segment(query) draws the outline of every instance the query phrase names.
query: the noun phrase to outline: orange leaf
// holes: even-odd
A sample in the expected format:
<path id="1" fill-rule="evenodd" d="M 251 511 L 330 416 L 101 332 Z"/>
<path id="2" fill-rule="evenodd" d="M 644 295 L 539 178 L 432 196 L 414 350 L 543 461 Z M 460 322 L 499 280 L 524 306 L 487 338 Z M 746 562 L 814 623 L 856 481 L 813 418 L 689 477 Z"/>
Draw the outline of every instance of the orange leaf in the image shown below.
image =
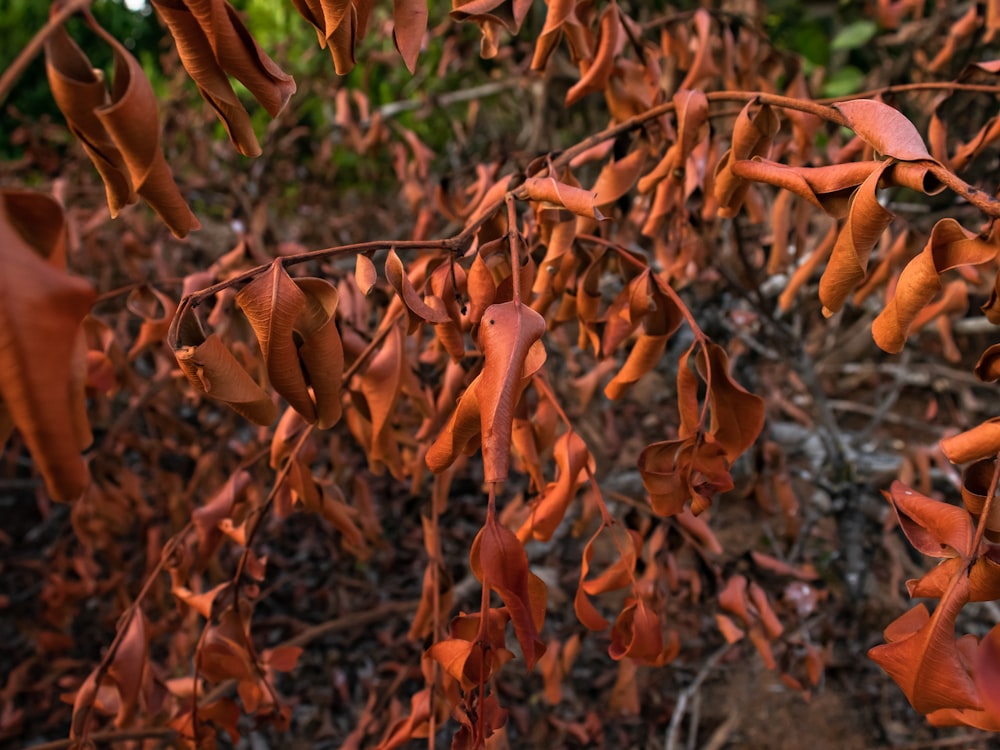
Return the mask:
<path id="1" fill-rule="evenodd" d="M 894 353 L 902 350 L 910 327 L 921 311 L 942 288 L 940 277 L 944 272 L 961 266 L 986 264 L 997 256 L 997 247 L 980 239 L 973 233 L 966 230 L 954 219 L 946 218 L 936 223 L 922 252 L 910 261 L 903 270 L 897 283 L 895 294 L 872 324 L 872 332 L 876 343 L 884 350 Z"/>
<path id="2" fill-rule="evenodd" d="M 484 312 L 479 334 L 480 345 L 484 354 L 484 366 L 477 394 L 481 418 L 485 482 L 504 482 L 508 474 L 510 447 L 515 404 L 528 377 L 540 368 L 544 360 L 544 348 L 541 356 L 529 356 L 529 352 L 545 331 L 545 322 L 541 315 L 518 301 L 490 305 Z"/>
<path id="3" fill-rule="evenodd" d="M 763 399 L 747 391 L 732 379 L 729 373 L 728 358 L 723 348 L 709 341 L 699 352 L 698 363 L 699 372 L 707 384 L 711 418 L 708 432 L 717 444 L 721 446 L 730 462 L 734 461 L 754 443 L 763 428 L 765 416 L 765 407 Z"/>
<path id="4" fill-rule="evenodd" d="M 911 544 L 923 554 L 934 557 L 950 557 L 956 555 L 967 558 L 972 554 L 973 526 L 969 513 L 961 508 L 924 496 L 897 480 L 891 486 L 886 496 L 895 511 L 902 530 Z"/>
<path id="5" fill-rule="evenodd" d="M 159 345 L 163 342 L 169 330 L 170 324 L 177 307 L 176 303 L 169 297 L 153 287 L 142 286 L 131 291 L 125 303 L 129 310 L 144 319 L 139 332 L 127 355 L 129 360 L 133 359 L 146 348 Z"/>
<path id="6" fill-rule="evenodd" d="M 529 177 L 524 182 L 521 187 L 530 200 L 546 202 L 564 207 L 576 214 L 587 218 L 601 220 L 606 219 L 597 207 L 597 193 L 561 182 L 552 177 Z"/>
<path id="7" fill-rule="evenodd" d="M 415 73 L 415 68 L 421 45 L 427 26 L 428 12 L 426 0 L 394 0 L 393 11 L 393 40 L 411 74 Z"/>
<path id="8" fill-rule="evenodd" d="M 557 47 L 564 34 L 569 43 L 572 62 L 577 63 L 583 58 L 589 58 L 591 53 L 590 35 L 588 30 L 577 15 L 578 1 L 574 0 L 551 0 L 547 5 L 545 22 L 537 40 L 530 68 L 540 71 L 545 68 L 551 55 Z"/>
<path id="9" fill-rule="evenodd" d="M 446 469 L 462 454 L 471 455 L 479 445 L 481 423 L 478 390 L 482 377 L 480 373 L 469 385 L 459 399 L 448 423 L 428 449 L 425 460 L 432 472 L 439 473 Z"/>
<path id="10" fill-rule="evenodd" d="M 590 464 L 592 472 L 596 467 L 585 442 L 571 429 L 565 433 L 557 440 L 553 449 L 553 456 L 558 469 L 557 480 L 548 484 L 540 496 L 532 505 L 531 511 L 517 535 L 523 540 L 529 538 L 542 541 L 548 541 L 562 520 L 569 505 L 582 485 L 587 481 L 586 467 Z"/>
<path id="11" fill-rule="evenodd" d="M 964 463 L 994 456 L 1000 449 L 1000 417 L 994 417 L 983 422 L 978 426 L 954 436 L 942 439 L 940 445 L 947 458 L 953 463 Z"/>
<path id="12" fill-rule="evenodd" d="M 390 249 L 385 264 L 385 271 L 386 277 L 401 299 L 410 315 L 409 333 L 415 331 L 421 320 L 439 324 L 449 322 L 450 319 L 446 312 L 431 307 L 424 302 L 411 281 L 401 260 L 396 253 L 394 249 Z"/>
<path id="13" fill-rule="evenodd" d="M 876 151 L 885 156 L 906 161 L 933 160 L 922 138 L 913 123 L 897 110 L 879 101 L 862 99 L 843 102 L 833 105 L 846 118 L 848 126 Z"/>
<path id="14" fill-rule="evenodd" d="M 153 0 L 153 4 L 175 37 L 182 62 L 203 95 L 216 110 L 224 123 L 229 127 L 228 117 L 240 118 L 234 114 L 237 107 L 242 108 L 225 78 L 225 72 L 239 80 L 273 118 L 278 115 L 297 88 L 291 76 L 283 72 L 259 46 L 235 9 L 225 0 Z M 242 144 L 234 140 L 239 148 Z"/>
<path id="15" fill-rule="evenodd" d="M 84 146 L 105 182 L 111 216 L 115 217 L 123 206 L 135 202 L 135 192 L 145 199 L 178 238 L 201 226 L 181 197 L 159 144 L 156 96 L 140 64 L 125 48 L 88 16 L 88 24 L 112 49 L 115 63 L 113 85 L 109 95 L 102 78 L 97 76 L 89 60 L 61 27 L 46 42 L 47 70 L 52 93 L 70 128 Z"/>
<path id="16" fill-rule="evenodd" d="M 270 271 L 257 277 L 237 295 L 236 300 L 253 328 L 260 346 L 272 385 L 306 420 L 324 428 L 330 427 L 339 419 L 341 412 L 340 392 L 343 367 L 343 349 L 334 319 L 338 298 L 335 288 L 327 280 L 311 278 L 292 280 L 279 259 L 273 262 Z"/>
<path id="17" fill-rule="evenodd" d="M 977 691 L 962 662 L 954 638 L 955 618 L 968 599 L 969 580 L 966 572 L 960 568 L 956 572 L 948 589 L 935 610 L 933 616 L 928 616 L 924 605 L 920 605 L 888 627 L 885 632 L 887 643 L 872 648 L 867 654 L 897 682 L 916 711 L 926 714 L 941 708 L 981 708 Z"/>
<path id="18" fill-rule="evenodd" d="M 648 607 L 645 600 L 630 601 L 620 613 L 612 629 L 609 655 L 616 660 L 630 657 L 644 663 L 655 665 L 660 664 L 664 648 L 663 639 L 658 616 Z"/>
<path id="19" fill-rule="evenodd" d="M 848 214 L 850 194 L 874 171 L 882 166 L 881 162 L 873 161 L 853 162 L 815 167 L 791 166 L 758 157 L 749 160 L 733 161 L 730 168 L 734 176 L 747 180 L 771 184 L 789 191 L 836 218 L 842 218 Z"/>
<path id="20" fill-rule="evenodd" d="M 601 14 L 598 43 L 593 59 L 581 61 L 581 79 L 568 90 L 565 100 L 565 106 L 569 107 L 591 93 L 601 92 L 607 86 L 614 69 L 614 59 L 618 49 L 621 25 L 617 3 L 610 3 Z"/>
<path id="21" fill-rule="evenodd" d="M 371 258 L 363 254 L 357 254 L 355 264 L 355 279 L 356 283 L 363 295 L 367 296 L 377 281 L 377 270 Z"/>
<path id="22" fill-rule="evenodd" d="M 143 682 L 143 674 L 146 667 L 148 644 L 145 627 L 145 619 L 143 613 L 138 609 L 132 612 L 125 634 L 119 643 L 113 659 L 108 669 L 108 676 L 116 683 L 120 698 L 120 702 L 115 724 L 119 727 L 126 726 L 133 718 Z"/>
<path id="23" fill-rule="evenodd" d="M 188 318 L 189 311 L 175 318 L 171 328 L 171 339 L 178 364 L 196 390 L 206 396 L 223 402 L 248 419 L 258 424 L 265 425 L 271 424 L 278 416 L 278 409 L 269 397 L 240 364 L 218 336 L 214 333 L 205 338 L 196 320 L 186 325 L 177 323 L 183 318 Z"/>
<path id="24" fill-rule="evenodd" d="M 61 207 L 49 196 L 33 192 L 1 191 L 0 196 L 0 401 L 21 433 L 53 499 L 68 501 L 83 495 L 90 478 L 79 452 L 91 442 L 83 390 L 86 365 L 81 323 L 97 297 L 89 282 L 65 273 L 65 225 Z"/>
<path id="25" fill-rule="evenodd" d="M 508 611 L 529 670 L 546 649 L 538 634 L 545 612 L 545 588 L 539 579 L 530 572 L 526 553 L 518 538 L 491 515 L 473 543 L 470 558 L 473 573 L 486 585 L 493 589 L 501 596 Z"/>
<path id="26" fill-rule="evenodd" d="M 837 239 L 827 266 L 820 280 L 819 295 L 824 306 L 823 313 L 828 316 L 840 310 L 849 295 L 865 276 L 871 251 L 893 218 L 892 214 L 880 205 L 876 193 L 876 188 L 883 173 L 892 162 L 886 160 L 881 167 L 873 171 L 856 190 L 850 201 L 847 219 Z"/>
<path id="27" fill-rule="evenodd" d="M 755 102 L 748 102 L 740 113 L 734 126 L 731 147 L 722 157 L 718 163 L 715 173 L 714 194 L 719 203 L 719 215 L 725 218 L 730 218 L 736 215 L 744 200 L 750 183 L 734 174 L 732 166 L 735 162 L 750 159 L 757 156 L 765 156 L 770 147 L 771 141 L 778 131 L 780 121 L 769 106 L 764 105 L 751 114 Z"/>

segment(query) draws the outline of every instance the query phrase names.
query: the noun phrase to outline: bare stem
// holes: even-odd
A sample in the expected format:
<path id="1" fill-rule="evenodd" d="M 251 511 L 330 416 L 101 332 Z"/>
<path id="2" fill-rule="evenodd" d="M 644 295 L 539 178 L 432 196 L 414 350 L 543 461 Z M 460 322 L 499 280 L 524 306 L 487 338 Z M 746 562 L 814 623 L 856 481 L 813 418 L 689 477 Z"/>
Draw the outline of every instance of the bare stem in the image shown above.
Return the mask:
<path id="1" fill-rule="evenodd" d="M 994 458 L 995 465 L 990 485 L 988 491 L 980 516 L 972 546 L 972 553 L 974 558 L 978 558 L 979 549 L 985 534 L 991 513 L 992 507 L 996 499 L 998 488 L 998 484 L 1000 484 L 1000 452 Z"/>
<path id="2" fill-rule="evenodd" d="M 0 105 L 4 102 L 16 83 L 33 60 L 40 52 L 47 39 L 74 14 L 88 8 L 93 0 L 68 0 L 55 14 L 51 15 L 46 23 L 34 36 L 3 73 L 0 77 Z"/>

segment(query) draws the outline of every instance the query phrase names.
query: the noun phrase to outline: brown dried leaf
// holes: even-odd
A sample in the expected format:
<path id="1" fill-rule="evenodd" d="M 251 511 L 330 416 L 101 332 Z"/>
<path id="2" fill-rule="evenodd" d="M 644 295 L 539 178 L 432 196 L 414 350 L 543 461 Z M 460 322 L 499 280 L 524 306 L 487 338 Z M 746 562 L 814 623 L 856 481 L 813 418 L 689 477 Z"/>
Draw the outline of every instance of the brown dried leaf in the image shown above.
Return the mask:
<path id="1" fill-rule="evenodd" d="M 933 160 L 923 140 L 914 124 L 899 111 L 880 101 L 859 99 L 838 103 L 833 106 L 844 115 L 848 126 L 879 154 L 904 161 Z"/>
<path id="2" fill-rule="evenodd" d="M 228 116 L 239 122 L 239 115 L 233 115 L 237 107 L 242 108 L 225 78 L 226 72 L 241 82 L 272 117 L 276 117 L 297 88 L 291 76 L 283 72 L 260 47 L 228 0 L 153 0 L 153 4 L 176 39 L 182 63 L 205 97 L 216 109 L 223 122 L 229 127 Z M 241 143 L 234 140 L 234 144 L 244 153 Z M 254 137 L 251 145 L 257 146 Z"/>
<path id="3" fill-rule="evenodd" d="M 504 482 L 508 474 L 511 438 L 515 405 L 526 381 L 544 362 L 544 348 L 539 356 L 529 357 L 529 352 L 545 332 L 545 322 L 541 315 L 522 303 L 512 301 L 492 305 L 484 311 L 479 333 L 480 345 L 484 355 L 482 379 L 477 391 L 481 420 L 485 482 Z"/>
<path id="4" fill-rule="evenodd" d="M 510 530 L 498 523 L 493 515 L 489 515 L 485 524 L 474 541 L 470 554 L 471 569 L 477 578 L 500 595 L 508 611 L 529 671 L 545 651 L 545 645 L 538 636 L 544 621 L 546 596 L 546 585 L 530 571 L 526 553 L 520 541 Z"/>
<path id="5" fill-rule="evenodd" d="M 1000 379 L 1000 344 L 994 344 L 987 348 L 980 357 L 974 369 L 976 376 L 981 380 L 985 382 L 995 382 Z"/>
<path id="6" fill-rule="evenodd" d="M 576 214 L 587 218 L 601 220 L 606 219 L 597 207 L 597 193 L 561 182 L 552 177 L 529 177 L 521 186 L 530 200 L 545 202 L 564 207 Z"/>
<path id="7" fill-rule="evenodd" d="M 771 184 L 789 191 L 836 218 L 842 218 L 848 214 L 849 199 L 854 190 L 875 170 L 882 166 L 881 162 L 871 161 L 853 162 L 816 167 L 790 166 L 758 157 L 748 160 L 735 161 L 730 164 L 733 175 L 746 180 Z"/>
<path id="8" fill-rule="evenodd" d="M 886 161 L 877 169 L 871 172 L 855 192 L 850 201 L 847 219 L 836 241 L 826 268 L 820 280 L 819 295 L 823 305 L 823 313 L 828 316 L 840 310 L 853 289 L 864 279 L 871 251 L 893 218 L 892 214 L 880 205 L 876 193 L 876 189 L 882 174 L 892 162 Z"/>
<path id="9" fill-rule="evenodd" d="M 415 68 L 422 42 L 426 30 L 428 15 L 427 0 L 394 0 L 393 11 L 393 40 L 411 74 L 415 73 Z"/>
<path id="10" fill-rule="evenodd" d="M 924 714 L 943 708 L 981 708 L 977 691 L 964 666 L 956 646 L 954 634 L 956 616 L 968 599 L 969 581 L 967 572 L 960 567 L 932 616 L 928 615 L 926 607 L 921 604 L 888 626 L 884 634 L 887 643 L 872 648 L 867 654 L 896 681 L 914 708 Z"/>
<path id="11" fill-rule="evenodd" d="M 922 252 L 909 262 L 900 275 L 894 295 L 872 324 L 872 333 L 875 341 L 883 350 L 895 353 L 902 350 L 910 328 L 921 311 L 941 289 L 940 275 L 946 271 L 962 266 L 985 264 L 997 256 L 997 247 L 979 238 L 972 232 L 966 231 L 955 219 L 945 218 L 936 223 Z"/>
<path id="12" fill-rule="evenodd" d="M 80 139 L 106 184 L 109 208 L 113 218 L 124 205 L 135 202 L 135 193 L 141 195 L 157 213 L 176 236 L 181 238 L 201 226 L 181 196 L 159 144 L 156 96 L 138 61 L 113 37 L 91 20 L 90 26 L 112 49 L 115 63 L 113 83 L 110 94 L 85 55 L 61 27 L 46 42 L 47 70 L 52 93 L 72 132 Z"/>
<path id="13" fill-rule="evenodd" d="M 617 3 L 610 3 L 601 14 L 599 34 L 596 51 L 592 59 L 581 61 L 581 78 L 567 92 L 564 106 L 569 107 L 589 94 L 603 91 L 608 84 L 614 69 L 614 59 L 618 50 L 619 40 L 622 30 Z"/>
<path id="14" fill-rule="evenodd" d="M 175 315 L 168 337 L 179 365 L 193 387 L 204 395 L 223 402 L 248 419 L 258 424 L 269 425 L 278 417 L 278 408 L 267 394 L 253 379 L 215 333 L 206 337 L 193 313 L 188 308 Z"/>
<path id="15" fill-rule="evenodd" d="M 728 218 L 735 216 L 744 201 L 749 185 L 747 181 L 737 176 L 733 171 L 732 165 L 736 162 L 765 156 L 780 125 L 777 117 L 769 106 L 763 105 L 751 114 L 756 102 L 748 102 L 738 117 L 734 127 L 731 147 L 720 159 L 715 169 L 714 195 L 719 204 L 719 215 Z"/>
<path id="16" fill-rule="evenodd" d="M 90 442 L 84 402 L 85 361 L 78 353 L 83 342 L 80 325 L 97 297 L 91 285 L 83 279 L 65 273 L 65 223 L 60 205 L 47 195 L 25 191 L 1 191 L 0 196 L 0 401 L 23 437 L 53 499 L 68 501 L 82 496 L 90 477 L 79 452 Z"/>
<path id="17" fill-rule="evenodd" d="M 390 249 L 385 264 L 385 271 L 386 277 L 407 309 L 410 319 L 409 333 L 413 333 L 421 320 L 437 324 L 446 323 L 451 320 L 446 312 L 432 308 L 424 302 L 408 275 L 405 267 L 394 249 Z"/>
<path id="18" fill-rule="evenodd" d="M 123 727 L 132 721 L 141 691 L 148 650 L 148 639 L 146 634 L 145 619 L 141 610 L 134 610 L 130 619 L 124 636 L 119 643 L 113 659 L 108 669 L 108 675 L 116 684 L 119 695 L 119 707 L 115 721 L 116 726 Z"/>
<path id="19" fill-rule="evenodd" d="M 940 447 L 950 461 L 955 464 L 964 463 L 994 456 L 1000 449 L 1000 417 L 995 417 L 985 421 L 973 428 L 951 437 L 945 438 L 940 441 Z"/>
<path id="20" fill-rule="evenodd" d="M 570 49 L 571 60 L 576 64 L 582 59 L 591 57 L 592 42 L 590 31 L 581 21 L 577 14 L 579 4 L 577 0 L 551 0 L 548 4 L 545 22 L 537 40 L 531 64 L 531 69 L 539 71 L 544 69 L 563 36 L 567 39 Z"/>

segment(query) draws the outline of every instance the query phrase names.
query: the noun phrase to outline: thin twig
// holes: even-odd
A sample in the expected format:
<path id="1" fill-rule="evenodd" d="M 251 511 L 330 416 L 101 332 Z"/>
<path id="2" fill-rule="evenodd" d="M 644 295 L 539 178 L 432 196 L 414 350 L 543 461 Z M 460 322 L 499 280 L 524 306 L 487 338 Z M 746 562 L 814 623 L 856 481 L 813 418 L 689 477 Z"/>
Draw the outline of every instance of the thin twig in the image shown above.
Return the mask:
<path id="1" fill-rule="evenodd" d="M 410 99 L 386 103 L 376 108 L 372 116 L 368 119 L 369 123 L 376 114 L 383 118 L 390 118 L 405 112 L 431 107 L 443 108 L 452 105 L 487 98 L 511 90 L 528 86 L 523 78 L 511 78 L 500 81 L 495 81 L 457 91 L 448 92 L 440 95 L 433 95 L 417 99 Z"/>
<path id="2" fill-rule="evenodd" d="M 4 102 L 18 80 L 41 50 L 48 38 L 69 19 L 72 15 L 89 7 L 93 0 L 69 0 L 64 6 L 48 19 L 46 23 L 34 36 L 3 73 L 0 77 L 0 105 Z"/>
<path id="3" fill-rule="evenodd" d="M 712 653 L 702 666 L 692 682 L 679 695 L 665 736 L 664 750 L 678 750 L 678 737 L 681 723 L 686 712 L 687 706 L 716 665 L 731 648 L 732 644 L 727 643 Z"/>

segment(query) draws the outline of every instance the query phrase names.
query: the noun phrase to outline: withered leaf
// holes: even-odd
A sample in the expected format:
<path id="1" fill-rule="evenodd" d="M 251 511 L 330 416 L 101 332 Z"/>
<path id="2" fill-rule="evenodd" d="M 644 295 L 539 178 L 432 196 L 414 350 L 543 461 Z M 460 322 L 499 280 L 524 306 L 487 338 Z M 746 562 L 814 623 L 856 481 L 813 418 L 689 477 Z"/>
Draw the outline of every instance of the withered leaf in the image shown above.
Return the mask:
<path id="1" fill-rule="evenodd" d="M 569 89 L 566 95 L 565 106 L 569 107 L 591 93 L 600 92 L 607 86 L 614 69 L 614 58 L 618 51 L 621 24 L 617 3 L 611 3 L 602 11 L 597 48 L 592 59 L 581 61 L 581 79 Z"/>
<path id="2" fill-rule="evenodd" d="M 901 112 L 882 102 L 869 99 L 858 99 L 838 103 L 833 106 L 846 118 L 848 126 L 876 151 L 885 156 L 906 161 L 933 160 L 915 125 Z"/>
<path id="3" fill-rule="evenodd" d="M 902 350 L 911 326 L 920 312 L 942 288 L 940 277 L 944 272 L 964 265 L 979 265 L 989 262 L 997 256 L 998 248 L 966 230 L 955 219 L 945 218 L 936 223 L 922 252 L 909 262 L 903 270 L 897 283 L 895 294 L 872 324 L 872 332 L 876 343 L 884 350 L 895 353 Z"/>
<path id="4" fill-rule="evenodd" d="M 22 435 L 53 499 L 66 501 L 81 497 L 90 479 L 79 452 L 91 442 L 83 389 L 86 370 L 85 345 L 80 325 L 97 297 L 90 283 L 65 272 L 65 223 L 61 207 L 51 196 L 27 191 L 4 191 L 0 193 L 0 402 Z"/>
<path id="5" fill-rule="evenodd" d="M 538 659 L 545 651 L 545 646 L 538 633 L 543 623 L 545 611 L 545 584 L 530 571 L 526 553 L 520 541 L 510 530 L 499 524 L 491 514 L 486 523 L 474 541 L 470 555 L 472 570 L 477 577 L 501 596 L 508 610 L 528 668 L 532 668 Z"/>
<path id="6" fill-rule="evenodd" d="M 955 619 L 968 598 L 969 580 L 965 570 L 959 569 L 947 591 L 932 615 L 928 615 L 926 607 L 921 604 L 892 623 L 884 633 L 887 643 L 872 648 L 867 654 L 894 679 L 917 711 L 926 713 L 943 708 L 981 708 L 977 692 L 961 660 L 954 638 Z"/>
<path id="7" fill-rule="evenodd" d="M 416 63 L 426 29 L 428 16 L 427 0 L 394 0 L 393 11 L 393 40 L 411 74 L 415 72 Z"/>
<path id="8" fill-rule="evenodd" d="M 873 171 L 856 190 L 850 201 L 847 219 L 838 236 L 826 268 L 820 280 L 819 295 L 822 302 L 824 315 L 831 315 L 841 309 L 848 296 L 864 278 L 870 253 L 894 216 L 879 203 L 876 193 L 877 186 L 883 172 L 892 162 L 886 161 L 877 169 Z"/>
<path id="9" fill-rule="evenodd" d="M 564 207 L 576 214 L 588 218 L 602 220 L 606 217 L 598 210 L 596 201 L 597 197 L 596 193 L 559 181 L 552 177 L 529 177 L 521 186 L 530 200 L 541 201 Z"/>
<path id="10" fill-rule="evenodd" d="M 492 305 L 483 312 L 479 337 L 485 361 L 480 384 L 477 391 L 481 421 L 485 478 L 486 482 L 499 482 L 507 479 L 515 404 L 528 377 L 544 363 L 544 348 L 539 356 L 529 357 L 529 352 L 540 339 L 545 330 L 545 322 L 541 315 L 522 303 L 512 301 Z"/>
<path id="11" fill-rule="evenodd" d="M 51 91 L 72 132 L 80 139 L 106 184 L 109 208 L 113 218 L 124 205 L 135 202 L 135 192 L 143 197 L 178 238 L 201 226 L 181 196 L 159 144 L 156 96 L 139 62 L 113 37 L 90 19 L 91 28 L 112 48 L 115 61 L 113 83 L 110 93 L 95 72 L 89 60 L 62 27 L 46 41 L 47 69 Z"/>
<path id="12" fill-rule="evenodd" d="M 267 394 L 254 380 L 215 333 L 206 337 L 199 322 L 190 309 L 180 309 L 174 318 L 168 336 L 179 366 L 195 389 L 204 395 L 223 402 L 248 419 L 258 424 L 265 425 L 271 424 L 278 416 L 278 408 Z"/>
<path id="13" fill-rule="evenodd" d="M 333 425 L 341 415 L 340 391 L 343 368 L 343 350 L 335 320 L 338 297 L 336 290 L 327 280 L 315 278 L 291 279 L 279 258 L 273 263 L 269 272 L 260 275 L 237 295 L 236 300 L 250 323 L 258 339 L 272 385 L 303 417 L 324 429 Z"/>
<path id="14" fill-rule="evenodd" d="M 176 39 L 182 63 L 205 97 L 216 110 L 229 129 L 231 117 L 238 126 L 234 131 L 245 137 L 250 124 L 240 122 L 235 108 L 243 109 L 224 75 L 230 74 L 244 85 L 272 117 L 276 117 L 296 89 L 294 81 L 262 50 L 233 7 L 225 0 L 153 0 L 153 4 Z M 241 151 L 259 149 L 251 130 L 249 142 L 233 141 Z"/>

